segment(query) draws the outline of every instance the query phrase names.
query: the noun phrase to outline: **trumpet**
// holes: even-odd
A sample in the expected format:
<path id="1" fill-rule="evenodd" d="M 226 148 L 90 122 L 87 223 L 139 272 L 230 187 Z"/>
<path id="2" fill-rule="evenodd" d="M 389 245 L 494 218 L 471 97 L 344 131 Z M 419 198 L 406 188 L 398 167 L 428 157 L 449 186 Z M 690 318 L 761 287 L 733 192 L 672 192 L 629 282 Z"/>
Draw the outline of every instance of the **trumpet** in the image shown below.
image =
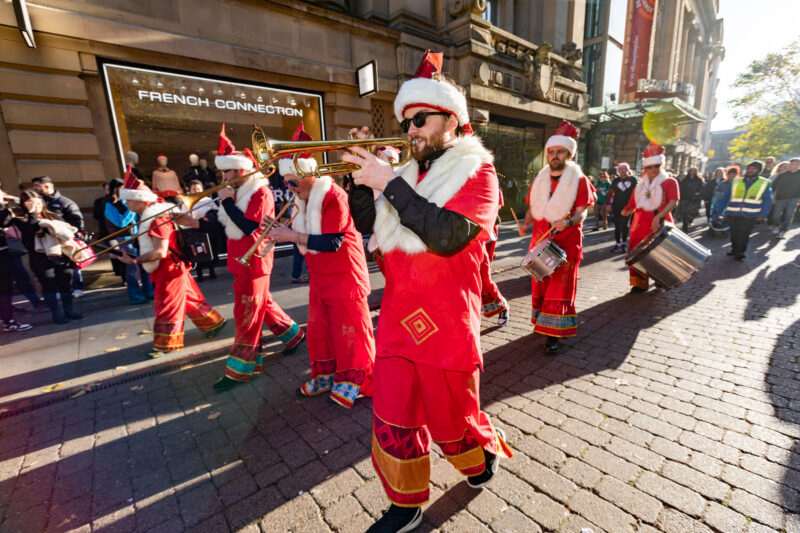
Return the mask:
<path id="1" fill-rule="evenodd" d="M 391 166 L 395 168 L 403 166 L 411 160 L 411 145 L 409 140 L 404 137 L 340 140 L 336 141 L 277 141 L 268 138 L 260 127 L 254 126 L 251 138 L 254 153 L 261 165 L 271 167 L 270 175 L 274 170 L 274 164 L 281 158 L 292 157 L 294 161 L 303 154 L 309 153 L 314 154 L 345 150 L 355 147 L 361 147 L 373 152 L 381 147 L 390 146 L 397 148 L 401 153 L 400 160 Z M 345 162 L 335 162 L 321 165 L 312 173 L 299 173 L 299 177 L 316 176 L 343 176 L 359 170 L 359 165 Z"/>
<path id="2" fill-rule="evenodd" d="M 295 205 L 294 199 L 291 200 L 293 201 L 285 203 L 276 215 L 274 219 L 269 219 L 269 217 L 265 217 L 265 228 L 248 250 L 240 257 L 235 260 L 240 264 L 246 266 L 248 266 L 253 255 L 258 255 L 257 252 L 263 242 L 268 236 L 270 230 L 277 225 L 279 220 L 286 212 L 289 208 Z M 266 253 L 272 248 L 270 247 L 263 252 Z M 263 255 L 259 255 L 259 257 L 263 257 Z M 274 247 L 274 243 L 269 243 L 273 245 Z"/>

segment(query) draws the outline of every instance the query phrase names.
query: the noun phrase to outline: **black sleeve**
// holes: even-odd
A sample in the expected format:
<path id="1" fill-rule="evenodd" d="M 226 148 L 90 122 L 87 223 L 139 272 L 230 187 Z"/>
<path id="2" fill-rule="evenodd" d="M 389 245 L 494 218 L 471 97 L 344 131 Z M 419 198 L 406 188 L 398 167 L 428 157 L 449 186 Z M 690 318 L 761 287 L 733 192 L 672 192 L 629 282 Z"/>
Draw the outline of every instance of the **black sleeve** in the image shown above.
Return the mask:
<path id="1" fill-rule="evenodd" d="M 322 252 L 337 252 L 341 247 L 344 240 L 344 233 L 326 233 L 324 234 L 309 235 L 308 238 L 307 249 Z"/>
<path id="2" fill-rule="evenodd" d="M 480 233 L 480 226 L 462 215 L 435 205 L 418 194 L 401 178 L 394 178 L 386 187 L 384 195 L 399 213 L 401 223 L 415 233 L 428 247 L 433 252 L 442 255 L 451 255 L 461 250 Z"/>
<path id="3" fill-rule="evenodd" d="M 70 199 L 62 197 L 63 205 L 64 209 L 63 214 L 64 221 L 82 231 L 84 227 L 84 222 L 83 215 L 77 203 Z"/>
<path id="4" fill-rule="evenodd" d="M 259 226 L 259 224 L 246 218 L 243 212 L 235 205 L 235 201 L 231 198 L 227 198 L 221 202 L 228 216 L 245 235 L 248 235 L 256 231 Z"/>
<path id="5" fill-rule="evenodd" d="M 368 234 L 372 233 L 376 215 L 373 192 L 369 187 L 361 185 L 351 187 L 348 200 L 352 217 L 357 230 L 363 234 Z"/>

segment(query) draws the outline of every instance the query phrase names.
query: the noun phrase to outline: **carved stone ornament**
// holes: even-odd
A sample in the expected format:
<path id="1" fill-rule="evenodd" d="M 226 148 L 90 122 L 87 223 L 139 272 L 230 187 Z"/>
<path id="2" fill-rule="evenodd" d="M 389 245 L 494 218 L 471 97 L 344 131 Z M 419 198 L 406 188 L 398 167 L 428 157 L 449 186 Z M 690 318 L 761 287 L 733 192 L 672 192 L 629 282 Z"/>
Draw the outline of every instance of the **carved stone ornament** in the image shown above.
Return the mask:
<path id="1" fill-rule="evenodd" d="M 529 80 L 531 84 L 533 95 L 537 98 L 546 100 L 551 98 L 555 83 L 555 73 L 549 55 L 552 48 L 547 42 L 538 47 L 533 63 L 534 68 L 529 73 Z"/>
<path id="2" fill-rule="evenodd" d="M 481 15 L 485 12 L 487 5 L 485 0 L 452 0 L 449 11 L 451 16 L 455 18 L 459 17 L 469 12 L 473 13 L 477 15 Z"/>

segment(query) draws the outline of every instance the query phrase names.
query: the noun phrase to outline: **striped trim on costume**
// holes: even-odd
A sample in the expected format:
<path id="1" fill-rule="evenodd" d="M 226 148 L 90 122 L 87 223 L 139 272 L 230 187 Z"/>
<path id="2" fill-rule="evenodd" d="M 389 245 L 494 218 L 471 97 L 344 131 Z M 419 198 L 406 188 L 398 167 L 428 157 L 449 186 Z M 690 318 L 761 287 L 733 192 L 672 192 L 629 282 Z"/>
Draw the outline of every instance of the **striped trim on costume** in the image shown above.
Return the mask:
<path id="1" fill-rule="evenodd" d="M 299 335 L 300 331 L 299 325 L 294 321 L 283 333 L 276 335 L 279 340 L 288 346 L 290 342 L 294 340 Z"/>
<path id="2" fill-rule="evenodd" d="M 559 315 L 546 313 L 533 309 L 531 322 L 534 326 L 534 332 L 549 336 L 562 338 L 575 336 L 577 332 L 577 314 Z"/>
<path id="3" fill-rule="evenodd" d="M 184 332 L 182 323 L 175 323 L 155 322 L 153 327 L 154 333 L 153 345 L 156 350 L 164 352 L 175 351 L 184 348 Z"/>
<path id="4" fill-rule="evenodd" d="M 389 498 L 395 505 L 403 507 L 412 507 L 419 506 L 427 502 L 429 498 L 430 462 L 430 457 L 427 453 L 421 457 L 406 459 L 398 459 L 383 450 L 373 431 L 372 446 L 372 462 L 376 472 L 381 480 L 386 493 Z"/>
<path id="5" fill-rule="evenodd" d="M 197 328 L 206 333 L 210 332 L 221 326 L 224 322 L 224 318 L 213 308 L 205 302 L 199 306 L 196 314 L 193 313 L 190 318 Z"/>

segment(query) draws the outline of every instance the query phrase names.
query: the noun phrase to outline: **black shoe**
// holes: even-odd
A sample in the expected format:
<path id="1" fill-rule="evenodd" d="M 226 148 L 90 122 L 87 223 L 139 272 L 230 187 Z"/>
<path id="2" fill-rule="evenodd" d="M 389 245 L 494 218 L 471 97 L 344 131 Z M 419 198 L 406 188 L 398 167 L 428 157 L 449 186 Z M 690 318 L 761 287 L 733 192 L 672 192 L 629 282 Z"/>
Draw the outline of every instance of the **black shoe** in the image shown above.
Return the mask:
<path id="1" fill-rule="evenodd" d="M 642 287 L 634 286 L 630 288 L 630 293 L 635 294 L 639 294 L 647 292 L 648 289 Z"/>
<path id="2" fill-rule="evenodd" d="M 421 507 L 400 507 L 392 504 L 388 510 L 383 514 L 381 518 L 368 529 L 366 533 L 404 533 L 411 532 L 419 526 L 422 520 L 423 515 Z"/>
<path id="3" fill-rule="evenodd" d="M 227 391 L 237 386 L 246 383 L 241 381 L 237 381 L 224 376 L 214 383 L 213 387 L 215 391 L 219 393 Z"/>
<path id="4" fill-rule="evenodd" d="M 482 488 L 490 482 L 498 469 L 499 463 L 499 456 L 483 448 L 486 466 L 484 472 L 478 475 L 467 477 L 467 483 L 471 488 L 478 489 Z M 500 429 L 496 429 L 501 439 L 505 440 L 505 435 L 504 431 Z"/>
<path id="5" fill-rule="evenodd" d="M 737 261 L 741 261 L 740 262 L 745 260 L 746 256 L 744 255 L 737 255 L 733 258 Z"/>
<path id="6" fill-rule="evenodd" d="M 550 354 L 554 354 L 558 352 L 561 348 L 561 344 L 560 339 L 556 337 L 552 337 L 548 336 L 545 343 L 545 349 L 546 353 Z"/>
<path id="7" fill-rule="evenodd" d="M 731 250 L 730 250 L 725 254 L 728 256 L 733 256 L 735 255 L 733 251 Z"/>
<path id="8" fill-rule="evenodd" d="M 83 315 L 72 310 L 66 311 L 65 309 L 64 315 L 67 319 L 72 320 L 78 320 L 83 319 Z"/>
<path id="9" fill-rule="evenodd" d="M 497 321 L 499 327 L 504 327 L 508 324 L 509 318 L 509 312 L 507 308 L 499 313 Z"/>

